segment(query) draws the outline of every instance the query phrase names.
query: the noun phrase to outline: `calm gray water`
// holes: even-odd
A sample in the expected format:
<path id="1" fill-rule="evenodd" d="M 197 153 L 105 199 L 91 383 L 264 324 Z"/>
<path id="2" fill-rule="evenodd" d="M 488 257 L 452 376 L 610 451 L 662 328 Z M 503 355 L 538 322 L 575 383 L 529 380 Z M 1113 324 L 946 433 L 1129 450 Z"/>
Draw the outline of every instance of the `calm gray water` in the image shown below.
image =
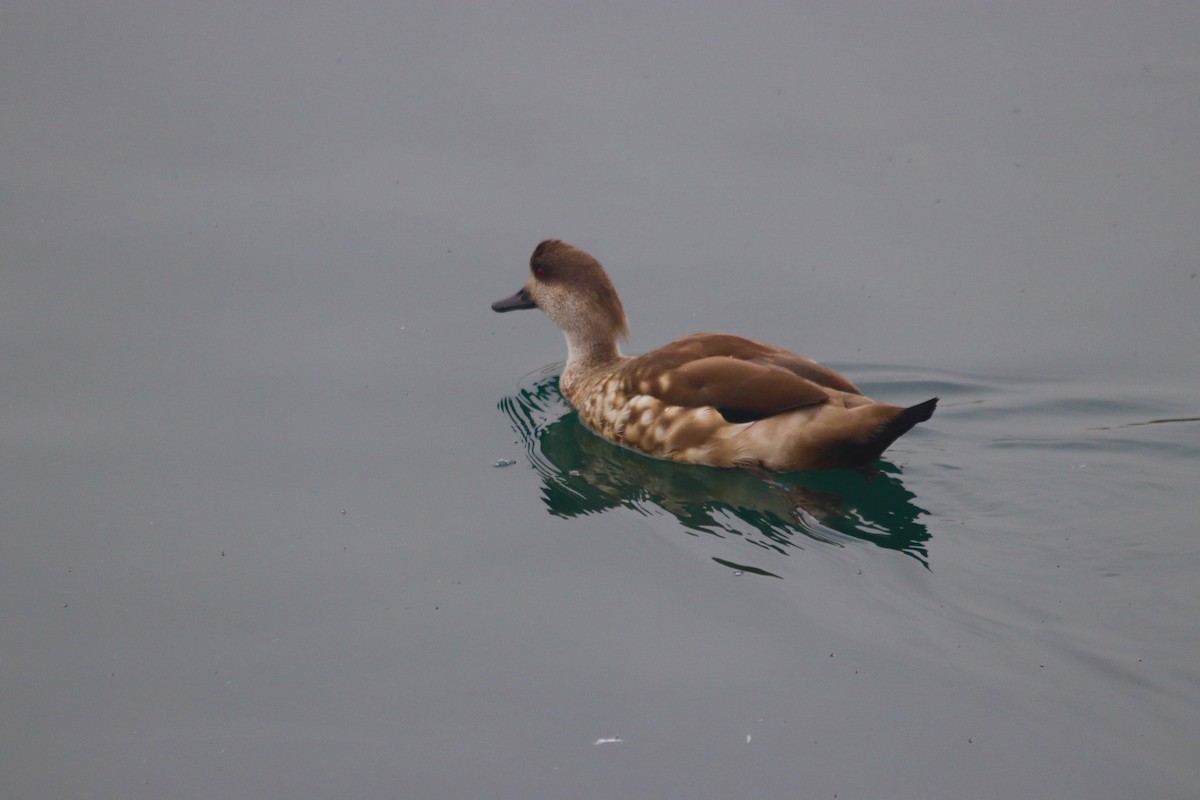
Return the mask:
<path id="1" fill-rule="evenodd" d="M 1200 8 L 1193 3 L 961 3 L 635 6 L 216 3 L 8 3 L 0 12 L 0 769 L 7 796 L 37 798 L 730 798 L 1193 798 L 1200 795 L 1200 346 Z M 556 388 L 564 342 L 540 313 L 493 315 L 487 304 L 519 287 L 535 243 L 561 237 L 598 255 L 623 293 L 636 353 L 697 330 L 726 330 L 790 347 L 841 369 L 873 396 L 899 403 L 942 397 L 936 417 L 901 440 L 874 471 L 761 476 L 650 462 L 584 432 Z"/>

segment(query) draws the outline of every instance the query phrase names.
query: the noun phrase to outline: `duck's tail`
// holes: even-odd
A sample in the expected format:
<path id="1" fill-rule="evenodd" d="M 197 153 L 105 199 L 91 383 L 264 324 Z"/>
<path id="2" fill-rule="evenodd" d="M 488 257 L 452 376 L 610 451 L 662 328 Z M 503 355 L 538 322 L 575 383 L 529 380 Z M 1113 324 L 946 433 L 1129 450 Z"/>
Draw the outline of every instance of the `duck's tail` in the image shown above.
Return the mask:
<path id="1" fill-rule="evenodd" d="M 936 408 L 939 399 L 935 397 L 919 404 L 903 409 L 894 417 L 885 423 L 865 441 L 856 446 L 855 460 L 861 463 L 867 463 L 876 459 L 897 439 L 919 423 L 930 419 Z"/>

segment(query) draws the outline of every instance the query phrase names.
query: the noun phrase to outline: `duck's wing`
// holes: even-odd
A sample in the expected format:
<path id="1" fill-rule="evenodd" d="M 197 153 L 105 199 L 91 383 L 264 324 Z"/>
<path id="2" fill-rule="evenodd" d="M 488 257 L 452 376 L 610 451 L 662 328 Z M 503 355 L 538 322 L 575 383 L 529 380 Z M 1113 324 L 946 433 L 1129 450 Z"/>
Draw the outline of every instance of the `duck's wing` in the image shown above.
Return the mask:
<path id="1" fill-rule="evenodd" d="M 746 422 L 761 419 L 793 409 L 828 402 L 830 389 L 859 394 L 857 388 L 833 371 L 798 355 L 758 342 L 727 334 L 695 334 L 634 359 L 625 374 L 628 392 L 653 396 L 670 405 L 689 407 L 715 407 L 729 422 Z"/>
<path id="2" fill-rule="evenodd" d="M 638 359 L 654 365 L 661 371 L 675 369 L 687 363 L 718 356 L 758 365 L 778 368 L 821 387 L 859 395 L 863 394 L 856 385 L 840 373 L 811 359 L 772 345 L 738 336 L 718 333 L 697 333 L 675 341 Z"/>
<path id="3" fill-rule="evenodd" d="M 842 374 L 813 360 L 779 348 L 770 348 L 776 352 L 766 352 L 753 362 L 779 367 L 787 370 L 800 377 L 824 387 L 852 394 L 863 395 L 862 391 L 852 382 Z"/>
<path id="4" fill-rule="evenodd" d="M 780 367 L 749 362 L 725 356 L 711 356 L 682 364 L 678 367 L 661 372 L 656 381 L 643 381 L 641 385 L 650 384 L 650 394 L 670 405 L 693 407 L 712 406 L 729 422 L 747 422 L 765 418 L 793 409 L 827 402 L 830 398 L 826 391 L 816 384 Z"/>

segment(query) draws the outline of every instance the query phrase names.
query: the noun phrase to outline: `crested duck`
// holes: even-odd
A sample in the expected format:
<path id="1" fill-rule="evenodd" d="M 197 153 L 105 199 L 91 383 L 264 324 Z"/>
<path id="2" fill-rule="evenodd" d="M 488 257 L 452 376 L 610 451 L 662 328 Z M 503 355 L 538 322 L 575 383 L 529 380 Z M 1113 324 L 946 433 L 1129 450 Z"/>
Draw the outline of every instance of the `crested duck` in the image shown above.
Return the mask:
<path id="1" fill-rule="evenodd" d="M 907 408 L 870 400 L 845 376 L 808 358 L 768 344 L 728 334 L 699 332 L 639 356 L 622 355 L 618 341 L 629 333 L 625 312 L 610 278 L 595 257 L 560 240 L 541 241 L 532 254 L 528 281 L 515 295 L 491 304 L 495 312 L 539 307 L 565 334 L 569 355 L 560 379 L 560 389 L 588 428 L 605 439 L 657 458 L 718 467 L 748 467 L 779 471 L 861 466 L 873 461 L 902 434 L 933 415 L 937 397 Z"/>

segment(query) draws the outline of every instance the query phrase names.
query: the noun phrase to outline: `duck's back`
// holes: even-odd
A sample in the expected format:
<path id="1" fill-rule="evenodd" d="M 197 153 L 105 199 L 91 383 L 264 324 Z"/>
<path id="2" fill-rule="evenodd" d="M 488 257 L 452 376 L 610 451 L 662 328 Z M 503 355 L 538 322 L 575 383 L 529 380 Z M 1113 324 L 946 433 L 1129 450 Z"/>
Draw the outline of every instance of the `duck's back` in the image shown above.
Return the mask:
<path id="1" fill-rule="evenodd" d="M 721 333 L 696 333 L 677 340 L 636 358 L 646 364 L 673 369 L 688 362 L 713 357 L 724 357 L 752 364 L 780 368 L 823 387 L 860 395 L 861 391 L 846 377 L 814 360 L 776 346 L 734 335 Z"/>

